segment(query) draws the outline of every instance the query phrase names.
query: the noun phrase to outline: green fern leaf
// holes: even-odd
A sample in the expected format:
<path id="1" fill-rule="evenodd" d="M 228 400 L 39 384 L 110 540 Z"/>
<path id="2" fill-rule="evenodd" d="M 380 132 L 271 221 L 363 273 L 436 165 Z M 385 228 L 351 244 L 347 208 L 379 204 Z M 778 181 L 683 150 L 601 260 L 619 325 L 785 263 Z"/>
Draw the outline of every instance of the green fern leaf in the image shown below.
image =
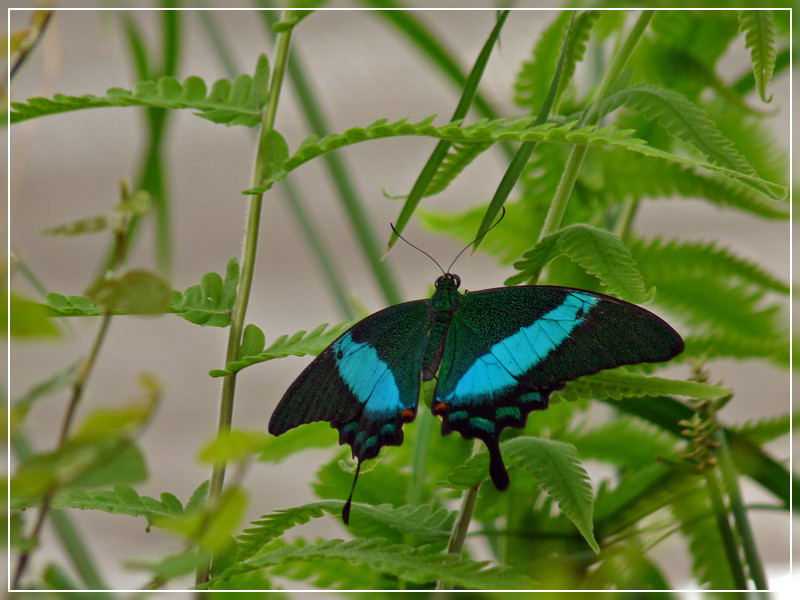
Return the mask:
<path id="1" fill-rule="evenodd" d="M 216 273 L 208 273 L 203 276 L 200 284 L 189 287 L 182 295 L 176 291 L 173 301 L 172 308 L 181 317 L 193 323 L 205 326 L 225 327 L 230 324 L 230 315 L 235 299 L 239 276 L 239 267 L 237 259 L 233 256 L 228 263 L 224 280 Z"/>
<path id="2" fill-rule="evenodd" d="M 83 510 L 97 510 L 113 514 L 125 514 L 131 516 L 142 516 L 152 525 L 152 516 L 177 515 L 183 514 L 183 508 L 180 502 L 174 495 L 167 493 L 162 494 L 160 501 L 148 496 L 141 496 L 132 487 L 122 484 L 114 485 L 113 490 L 99 490 L 93 491 L 82 489 L 70 489 L 60 493 L 55 496 L 52 503 L 52 508 L 71 508 Z"/>
<path id="3" fill-rule="evenodd" d="M 582 267 L 588 274 L 596 276 L 611 294 L 632 302 L 644 302 L 648 295 L 641 275 L 636 267 L 636 262 L 624 243 L 615 234 L 582 224 L 568 226 L 545 237 L 531 250 L 523 255 L 523 260 L 513 265 L 521 272 L 505 281 L 506 285 L 512 285 L 537 278 L 543 267 L 554 258 L 563 255 Z"/>
<path id="4" fill-rule="evenodd" d="M 511 141 L 619 147 L 629 151 L 690 167 L 701 168 L 717 172 L 776 198 L 783 197 L 787 194 L 786 186 L 766 181 L 756 175 L 716 164 L 699 161 L 651 147 L 644 140 L 631 138 L 632 130 L 619 130 L 612 127 L 578 126 L 577 120 L 564 124 L 548 123 L 531 126 L 535 118 L 484 120 L 465 127 L 458 121 L 439 127 L 432 125 L 430 117 L 416 123 L 408 123 L 406 118 L 389 125 L 384 118 L 364 128 L 354 127 L 340 134 L 330 134 L 320 139 L 316 136 L 312 136 L 303 141 L 297 151 L 287 159 L 282 168 L 275 168 L 273 177 L 268 177 L 257 186 L 243 191 L 244 194 L 261 194 L 296 168 L 321 155 L 348 145 L 375 139 L 410 135 L 425 136 L 448 140 L 453 143 L 493 143 L 499 141 Z"/>
<path id="5" fill-rule="evenodd" d="M 753 339 L 760 337 L 773 341 L 786 339 L 785 319 L 783 315 L 783 305 L 776 303 L 770 304 L 765 302 L 765 293 L 759 290 L 753 291 L 753 286 L 733 285 L 713 279 L 673 279 L 666 277 L 660 280 L 658 274 L 653 271 L 651 278 L 649 266 L 642 265 L 644 274 L 658 289 L 658 303 L 680 312 L 687 322 L 699 329 L 695 333 L 712 333 L 719 330 L 740 338 L 745 337 Z"/>
<path id="6" fill-rule="evenodd" d="M 655 120 L 673 137 L 688 143 L 712 163 L 749 176 L 756 176 L 755 170 L 709 118 L 707 114 L 681 94 L 675 91 L 657 86 L 643 85 L 618 92 L 608 97 L 604 103 L 602 111 L 607 112 L 624 105 L 636 110 L 649 120 Z"/>
<path id="7" fill-rule="evenodd" d="M 515 93 L 514 100 L 520 106 L 530 110 L 531 114 L 537 114 L 544 101 L 548 90 L 546 82 L 550 81 L 558 59 L 561 45 L 560 43 L 570 19 L 570 12 L 564 11 L 559 14 L 540 36 L 533 50 L 531 59 L 524 62 L 518 74 L 514 85 Z"/>
<path id="8" fill-rule="evenodd" d="M 46 302 L 53 316 L 98 316 L 103 314 L 103 310 L 90 299 L 82 296 L 65 296 L 55 293 L 48 293 L 45 297 Z"/>
<path id="9" fill-rule="evenodd" d="M 773 15 L 771 10 L 742 10 L 738 12 L 740 31 L 745 32 L 745 47 L 750 50 L 756 87 L 762 100 L 766 102 L 771 102 L 772 96 L 767 100 L 766 93 L 767 87 L 773 75 L 776 59 L 775 36 L 775 24 Z"/>
<path id="10" fill-rule="evenodd" d="M 287 578 L 296 581 L 302 581 L 321 590 L 348 590 L 363 589 L 372 591 L 384 589 L 397 590 L 397 581 L 392 577 L 365 569 L 357 564 L 352 564 L 341 561 L 330 561 L 321 559 L 290 562 L 270 568 L 270 576 Z M 269 589 L 262 586 L 257 588 L 234 585 L 239 577 L 235 577 L 230 580 L 228 589 Z"/>
<path id="11" fill-rule="evenodd" d="M 503 221 L 502 236 L 488 235 L 479 248 L 483 251 L 498 256 L 501 262 L 509 263 L 517 259 L 526 251 L 530 249 L 530 232 L 541 228 L 546 212 L 546 208 L 520 202 L 507 202 L 505 206 L 510 217 Z M 447 234 L 461 240 L 466 244 L 472 241 L 486 211 L 485 206 L 478 206 L 462 212 L 452 213 L 418 210 L 416 214 L 422 226 L 430 232 Z"/>
<path id="12" fill-rule="evenodd" d="M 297 452 L 315 448 L 327 448 L 335 445 L 337 438 L 331 431 L 330 425 L 326 422 L 309 423 L 299 428 L 292 429 L 279 437 L 268 437 L 259 448 L 259 461 L 277 463 Z"/>
<path id="13" fill-rule="evenodd" d="M 697 173 L 678 164 L 666 164 L 663 160 L 645 156 L 624 156 L 619 152 L 608 152 L 603 154 L 597 153 L 591 157 L 592 163 L 598 163 L 598 169 L 602 174 L 602 180 L 595 186 L 596 192 L 606 204 L 613 205 L 627 198 L 634 199 L 651 198 L 658 199 L 679 196 L 690 199 L 701 199 L 721 207 L 730 207 L 770 219 L 789 219 L 788 203 L 771 199 L 762 193 L 740 183 L 714 175 Z"/>
<path id="14" fill-rule="evenodd" d="M 788 194 L 786 186 L 765 180 L 758 176 L 715 164 L 696 160 L 654 148 L 642 140 L 631 137 L 632 130 L 620 130 L 613 127 L 577 127 L 577 120 L 562 124 L 548 123 L 532 126 L 533 116 L 521 119 L 482 121 L 466 126 L 456 122 L 439 127 L 432 126 L 429 118 L 416 123 L 407 123 L 405 119 L 389 124 L 382 119 L 364 128 L 355 127 L 340 134 L 330 134 L 321 139 L 311 136 L 302 142 L 296 152 L 287 159 L 282 168 L 278 168 L 274 177 L 269 177 L 256 187 L 243 191 L 244 194 L 262 194 L 290 172 L 316 157 L 348 145 L 375 139 L 408 135 L 428 136 L 447 140 L 453 143 L 492 143 L 505 140 L 510 141 L 597 146 L 611 146 L 687 167 L 699 168 L 716 172 L 774 198 L 783 198 Z"/>
<path id="15" fill-rule="evenodd" d="M 638 526 L 643 519 L 670 505 L 679 503 L 700 481 L 700 477 L 681 469 L 671 468 L 661 463 L 656 463 L 641 469 L 629 471 L 610 489 L 605 480 L 600 484 L 595 502 L 595 528 L 605 538 L 625 532 L 628 528 Z"/>
<path id="16" fill-rule="evenodd" d="M 685 351 L 675 360 L 684 360 L 691 357 L 706 360 L 723 357 L 727 358 L 744 359 L 758 358 L 772 361 L 778 365 L 784 367 L 790 367 L 789 339 L 785 336 L 771 337 L 746 335 L 739 332 L 723 331 L 717 331 L 696 335 L 685 336 Z"/>
<path id="17" fill-rule="evenodd" d="M 737 589 L 736 585 L 732 578 L 730 568 L 719 568 L 728 564 L 723 540 L 713 512 L 707 489 L 703 486 L 696 487 L 691 493 L 684 494 L 680 502 L 672 503 L 672 511 L 679 522 L 682 533 L 689 539 L 690 554 L 692 558 L 692 570 L 701 586 L 706 586 L 712 589 Z"/>
<path id="18" fill-rule="evenodd" d="M 533 475 L 548 495 L 558 502 L 561 512 L 572 521 L 592 548 L 599 553 L 599 548 L 592 533 L 593 496 L 588 476 L 581 463 L 576 448 L 570 444 L 548 439 L 528 436 L 520 436 L 500 443 L 500 447 L 506 467 L 518 465 Z M 488 453 L 483 450 L 455 468 L 443 485 L 457 489 L 466 489 L 477 485 L 487 478 L 489 462 Z"/>
<path id="19" fill-rule="evenodd" d="M 725 248 L 718 248 L 716 242 L 685 242 L 678 240 L 663 241 L 660 237 L 649 241 L 637 238 L 628 242 L 631 252 L 638 263 L 647 263 L 648 270 L 659 273 L 661 277 L 677 280 L 715 278 L 728 281 L 732 280 L 785 294 L 790 293 L 789 285 L 749 260 L 742 258 Z"/>
<path id="20" fill-rule="evenodd" d="M 776 416 L 760 419 L 756 421 L 749 421 L 742 425 L 736 426 L 731 428 L 735 433 L 743 436 L 752 442 L 760 445 L 784 436 L 791 432 L 791 417 L 790 413 L 785 413 Z"/>
<path id="21" fill-rule="evenodd" d="M 240 350 L 238 361 L 229 362 L 225 369 L 217 369 L 210 372 L 211 377 L 223 377 L 254 364 L 291 355 L 304 356 L 309 354 L 317 355 L 340 336 L 344 331 L 354 325 L 356 321 L 343 321 L 330 327 L 325 322 L 310 332 L 302 330 L 290 336 L 284 335 L 275 340 L 268 348 L 264 348 L 264 334 L 255 325 L 247 325 L 245 343 Z"/>
<path id="22" fill-rule="evenodd" d="M 444 508 L 434 511 L 430 505 L 394 507 L 388 503 L 376 506 L 359 503 L 352 504 L 353 525 L 358 519 L 360 526 L 362 520 L 370 520 L 386 526 L 399 533 L 427 538 L 447 538 L 455 514 Z M 335 500 L 324 500 L 313 503 L 282 510 L 263 516 L 258 520 L 251 523 L 252 527 L 245 529 L 238 538 L 239 546 L 239 561 L 247 560 L 256 554 L 266 545 L 293 527 L 306 523 L 313 518 L 320 518 L 326 513 L 339 517 L 345 501 Z"/>
<path id="23" fill-rule="evenodd" d="M 586 51 L 587 45 L 592 29 L 602 14 L 602 11 L 592 10 L 582 11 L 574 20 L 567 45 L 564 64 L 556 102 L 556 104 L 563 95 L 564 91 L 571 82 L 575 71 L 576 65 L 581 62 Z M 541 82 L 537 83 L 541 88 Z"/>
<path id="24" fill-rule="evenodd" d="M 527 577 L 502 567 L 491 566 L 486 562 L 478 562 L 448 554 L 432 553 L 428 546 L 411 547 L 399 544 L 392 544 L 380 538 L 372 539 L 359 539 L 347 542 L 340 540 L 328 540 L 307 545 L 301 541 L 289 545 L 276 541 L 249 560 L 238 562 L 207 585 L 213 585 L 218 581 L 253 570 L 288 564 L 298 561 L 321 560 L 361 565 L 365 569 L 395 577 L 403 581 L 416 584 L 422 584 L 438 581 L 471 589 L 530 589 L 535 583 Z"/>
<path id="25" fill-rule="evenodd" d="M 12 124 L 30 119 L 61 113 L 101 107 L 144 106 L 195 110 L 197 116 L 221 124 L 255 127 L 261 122 L 261 112 L 267 96 L 262 93 L 256 102 L 254 97 L 260 95 L 251 93 L 253 89 L 253 78 L 247 75 L 241 75 L 232 83 L 226 80 L 217 80 L 208 92 L 205 82 L 198 77 L 188 77 L 182 84 L 173 77 L 163 77 L 156 82 L 140 82 L 131 90 L 112 88 L 108 89 L 105 96 L 86 95 L 82 96 L 69 96 L 57 94 L 52 98 L 30 98 L 25 103 L 11 102 L 10 120 Z"/>
<path id="26" fill-rule="evenodd" d="M 630 419 L 616 419 L 585 431 L 561 433 L 560 440 L 575 445 L 583 459 L 593 459 L 613 463 L 621 468 L 636 470 L 654 464 L 658 456 L 669 456 L 674 454 L 676 449 L 676 439 L 654 426 Z"/>
<path id="27" fill-rule="evenodd" d="M 99 279 L 86 290 L 86 295 L 98 305 L 115 314 L 159 314 L 169 311 L 171 295 L 170 289 L 160 276 L 144 270 L 132 270 L 123 274 Z"/>
<path id="28" fill-rule="evenodd" d="M 424 196 L 426 197 L 433 196 L 445 190 L 456 177 L 478 156 L 492 145 L 487 143 L 471 143 L 469 144 L 453 144 L 426 190 Z"/>
<path id="29" fill-rule="evenodd" d="M 567 382 L 565 388 L 554 393 L 549 402 L 556 403 L 562 400 L 573 401 L 580 399 L 605 398 L 617 399 L 648 396 L 669 395 L 685 396 L 692 398 L 720 398 L 732 394 L 730 389 L 698 382 L 651 377 L 625 371 L 624 369 L 613 369 L 586 376 Z"/>

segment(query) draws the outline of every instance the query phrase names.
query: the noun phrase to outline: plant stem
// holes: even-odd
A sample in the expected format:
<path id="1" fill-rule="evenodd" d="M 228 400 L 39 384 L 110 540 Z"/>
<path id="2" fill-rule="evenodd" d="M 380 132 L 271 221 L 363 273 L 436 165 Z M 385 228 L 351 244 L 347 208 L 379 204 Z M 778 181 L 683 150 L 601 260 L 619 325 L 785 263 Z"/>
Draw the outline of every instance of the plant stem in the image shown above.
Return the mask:
<path id="1" fill-rule="evenodd" d="M 730 524 L 721 489 L 717 476 L 716 469 L 710 468 L 706 470 L 705 477 L 707 488 L 723 544 L 731 574 L 737 589 L 742 590 L 747 590 L 747 582 L 734 534 Z"/>
<path id="2" fill-rule="evenodd" d="M 582 125 L 597 118 L 600 104 L 619 76 L 653 16 L 655 11 L 643 11 L 631 30 L 625 42 L 615 56 L 599 87 L 594 100 L 582 119 Z M 589 146 L 575 146 L 572 150 L 552 203 L 539 236 L 539 241 L 559 228 L 584 157 Z M 466 491 L 462 496 L 462 500 L 451 535 L 448 552 L 457 554 L 461 553 L 478 494 L 479 486 L 475 486 Z M 473 448 L 473 456 L 478 452 L 478 443 Z"/>
<path id="3" fill-rule="evenodd" d="M 434 418 L 430 411 L 426 410 L 420 410 L 417 419 L 414 443 L 412 449 L 412 463 L 408 499 L 408 504 L 417 506 L 423 502 L 422 491 L 427 453 L 431 433 L 433 428 Z M 425 408 L 424 403 L 421 407 Z"/>
<path id="4" fill-rule="evenodd" d="M 720 443 L 717 453 L 724 486 L 728 495 L 735 523 L 741 539 L 749 573 L 755 584 L 757 590 L 768 590 L 768 585 L 763 566 L 755 544 L 754 538 L 742 499 L 737 480 L 736 468 L 731 456 L 730 450 L 724 430 L 720 430 L 717 435 L 717 439 Z"/>
<path id="5" fill-rule="evenodd" d="M 402 299 L 397 284 L 387 262 L 383 260 L 381 249 L 374 232 L 370 224 L 360 196 L 352 184 L 354 178 L 350 176 L 343 160 L 338 153 L 324 153 L 323 159 L 358 241 L 384 298 L 390 304 L 398 304 Z M 317 100 L 318 96 L 312 89 L 311 84 L 305 74 L 305 70 L 296 56 L 290 56 L 288 63 L 288 69 L 294 89 L 297 95 L 309 126 L 313 133 L 322 136 L 330 132 L 330 128 Z M 262 11 L 262 16 L 268 24 L 273 22 L 273 11 Z"/>
<path id="6" fill-rule="evenodd" d="M 225 365 L 237 359 L 254 272 L 263 197 L 263 193 L 250 196 L 239 283 L 231 315 L 231 321 L 226 352 Z M 289 52 L 292 27 L 278 34 L 273 70 L 268 99 L 263 113 L 251 184 L 254 187 L 260 184 L 262 177 L 263 163 L 266 150 L 266 135 L 273 127 L 282 83 Z M 236 376 L 234 372 L 223 379 L 218 425 L 218 434 L 230 429 L 232 421 Z M 225 462 L 214 465 L 209 486 L 208 503 L 215 506 L 222 494 L 226 466 Z M 210 555 L 206 560 L 202 560 L 196 572 L 196 585 L 205 582 L 209 576 L 211 559 Z"/>
<path id="7" fill-rule="evenodd" d="M 71 425 L 74 419 L 75 411 L 81 400 L 87 379 L 95 363 L 109 326 L 111 318 L 110 311 L 105 311 L 100 327 L 95 337 L 90 354 L 81 367 L 75 381 L 72 386 L 72 391 L 65 416 L 62 422 L 56 448 L 56 452 L 62 449 L 65 442 Z M 51 502 L 56 490 L 54 488 L 45 494 L 30 537 L 34 548 L 38 545 L 41 533 Z M 28 564 L 32 550 L 25 550 L 20 556 L 12 581 L 11 589 L 19 589 L 19 584 Z"/>
<path id="8" fill-rule="evenodd" d="M 110 589 L 95 567 L 96 563 L 80 533 L 73 523 L 66 511 L 59 509 L 49 511 L 49 519 L 66 554 L 87 589 L 94 590 Z M 20 461 L 24 460 L 32 455 L 33 451 L 27 439 L 18 431 L 10 442 L 15 454 Z"/>

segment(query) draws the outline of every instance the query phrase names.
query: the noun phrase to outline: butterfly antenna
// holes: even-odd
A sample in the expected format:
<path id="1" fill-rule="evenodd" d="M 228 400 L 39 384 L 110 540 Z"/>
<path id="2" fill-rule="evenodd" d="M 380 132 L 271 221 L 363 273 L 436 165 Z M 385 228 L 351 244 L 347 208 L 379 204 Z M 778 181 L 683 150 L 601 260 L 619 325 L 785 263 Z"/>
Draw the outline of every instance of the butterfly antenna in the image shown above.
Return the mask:
<path id="1" fill-rule="evenodd" d="M 486 235 L 500 223 L 504 217 L 506 213 L 505 207 L 501 207 L 502 212 L 501 215 L 496 222 L 483 233 L 475 238 L 460 251 L 456 256 L 449 266 L 446 272 L 450 272 L 450 270 L 463 253 L 479 240 L 483 238 Z"/>
<path id="2" fill-rule="evenodd" d="M 350 513 L 353 495 L 356 484 L 360 470 L 361 462 L 359 459 L 355 475 L 350 494 L 343 508 L 342 513 L 342 519 L 345 525 L 349 525 Z"/>
<path id="3" fill-rule="evenodd" d="M 440 264 L 428 253 L 417 246 L 413 244 L 404 238 L 396 229 L 393 224 L 389 223 L 392 230 L 398 237 L 400 239 L 413 248 L 417 250 L 432 260 L 442 272 L 444 275 L 445 273 Z"/>

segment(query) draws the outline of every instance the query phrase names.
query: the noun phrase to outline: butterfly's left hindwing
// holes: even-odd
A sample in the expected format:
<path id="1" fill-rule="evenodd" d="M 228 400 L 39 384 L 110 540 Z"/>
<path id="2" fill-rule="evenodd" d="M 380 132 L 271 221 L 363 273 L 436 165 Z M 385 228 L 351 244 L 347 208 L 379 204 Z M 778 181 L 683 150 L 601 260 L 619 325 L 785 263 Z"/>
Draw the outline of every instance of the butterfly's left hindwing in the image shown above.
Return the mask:
<path id="1" fill-rule="evenodd" d="M 324 420 L 339 430 L 339 444 L 350 444 L 354 455 L 359 461 L 375 457 L 383 445 L 400 445 L 403 439 L 402 425 L 415 417 L 419 392 L 421 362 L 428 326 L 428 299 L 393 306 L 365 318 L 332 343 L 306 368 L 285 393 L 270 420 L 269 431 L 276 436 L 301 424 Z"/>
<path id="2" fill-rule="evenodd" d="M 620 365 L 669 360 L 683 350 L 682 339 L 667 323 L 645 309 L 604 295 L 574 289 L 546 286 L 524 286 L 484 290 L 462 295 L 448 332 L 432 408 L 443 419 L 442 434 L 455 430 L 467 438 L 479 438 L 486 444 L 490 454 L 490 474 L 499 490 L 508 486 L 508 478 L 499 453 L 499 435 L 506 426 L 523 427 L 529 411 L 547 408 L 549 395 L 570 380 Z"/>

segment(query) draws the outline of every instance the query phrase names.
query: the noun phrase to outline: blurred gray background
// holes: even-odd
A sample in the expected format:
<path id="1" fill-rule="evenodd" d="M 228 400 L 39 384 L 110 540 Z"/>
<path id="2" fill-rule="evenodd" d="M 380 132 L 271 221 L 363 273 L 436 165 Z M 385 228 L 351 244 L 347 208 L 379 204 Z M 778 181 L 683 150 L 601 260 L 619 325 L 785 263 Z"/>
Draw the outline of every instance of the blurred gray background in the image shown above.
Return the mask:
<path id="1" fill-rule="evenodd" d="M 108 239 L 103 235 L 63 238 L 41 235 L 44 228 L 107 211 L 118 199 L 119 178 L 135 178 L 145 141 L 141 108 L 105 108 L 57 115 L 18 124 L 10 129 L 10 245 L 50 291 L 80 295 L 93 280 Z M 141 439 L 151 476 L 137 491 L 154 497 L 167 490 L 184 501 L 210 471 L 196 460 L 196 449 L 212 437 L 216 424 L 221 381 L 208 377 L 208 370 L 222 366 L 227 330 L 202 328 L 170 315 L 156 318 L 115 318 L 88 388 L 81 414 L 94 407 L 121 404 L 135 394 L 138 371 L 155 373 L 165 388 L 158 414 Z M 436 112 L 445 123 L 454 109 L 460 92 L 379 16 L 369 12 L 323 11 L 305 20 L 295 31 L 292 49 L 302 59 L 334 133 L 381 118 L 418 120 Z M 239 193 L 250 185 L 254 140 L 247 128 L 219 126 L 181 110 L 172 115 L 166 147 L 167 182 L 173 201 L 174 245 L 173 288 L 183 290 L 209 271 L 223 272 L 229 258 L 240 254 L 247 199 Z M 58 93 L 102 95 L 109 86 L 130 89 L 135 77 L 116 11 L 58 11 L 41 44 L 13 82 L 11 101 Z M 271 338 L 341 319 L 278 186 L 265 197 L 258 260 L 247 322 L 256 324 Z M 790 228 L 786 222 L 758 222 L 733 211 L 721 211 L 697 202 L 676 199 L 646 202 L 636 221 L 641 233 L 693 240 L 717 239 L 788 280 Z M 369 218 L 384 244 L 401 205 L 382 194 L 407 194 L 436 141 L 417 137 L 372 141 L 339 150 L 366 205 Z M 338 263 L 346 272 L 346 288 L 372 312 L 385 306 L 320 161 L 313 161 L 290 174 L 321 227 Z M 146 575 L 121 567 L 125 557 L 151 558 L 180 549 L 178 541 L 155 530 L 147 534 L 144 520 L 75 510 L 74 516 L 116 588 L 136 588 Z M 788 373 L 757 362 L 715 361 L 711 376 L 737 391 L 725 416 L 736 422 L 779 414 L 789 406 Z M 245 482 L 251 495 L 248 518 L 313 499 L 309 488 L 316 466 L 330 457 L 329 451 L 310 451 L 276 466 L 254 463 Z M 519 114 L 510 97 L 515 74 L 553 12 L 517 11 L 509 18 L 480 88 L 505 115 Z M 97 326 L 96 320 L 70 320 L 70 333 L 56 342 L 15 342 L 10 352 L 10 391 L 12 399 L 88 350 Z M 247 369 L 238 378 L 234 427 L 263 430 L 278 399 L 309 359 L 290 358 Z M 417 13 L 468 70 L 494 23 L 494 11 L 433 11 Z M 423 202 L 426 209 L 456 210 L 487 203 L 506 167 L 502 155 L 491 150 L 477 160 L 446 192 Z M 221 11 L 210 14 L 234 51 L 240 72 L 252 73 L 259 52 L 273 53 L 261 19 L 251 12 Z M 775 587 L 786 589 L 790 538 L 786 514 L 755 510 L 752 515 L 758 543 Z M 196 13 L 184 13 L 180 76 L 197 75 L 209 83 L 225 75 Z M 387 259 L 407 300 L 424 296 L 439 271 L 424 257 L 401 243 Z M 40 403 L 29 419 L 36 448 L 52 448 L 63 415 L 66 393 Z M 477 255 L 460 261 L 457 269 L 467 290 L 501 285 L 512 270 L 495 267 L 493 259 Z M 288 83 L 281 98 L 276 125 L 293 151 L 309 132 Z M 687 552 L 677 540 L 659 545 L 655 551 L 675 587 L 694 587 L 680 576 L 688 572 Z M 428 235 L 413 221 L 406 236 L 445 265 L 461 249 L 461 242 Z M 786 74 L 771 84 L 774 109 L 780 111 L 775 133 L 789 147 L 789 82 Z M 309 537 L 348 535 L 337 518 L 323 518 L 293 532 Z M 129 262 L 129 267 L 156 268 L 150 225 Z M 152 11 L 133 15 L 157 48 L 160 18 Z M 37 569 L 60 552 L 49 532 L 32 568 Z M 749 60 L 743 48 L 732 48 L 725 60 L 733 75 Z M 11 30 L 27 25 L 28 11 L 11 11 Z M 789 458 L 788 439 L 769 445 L 777 458 Z M 757 503 L 765 499 L 759 490 L 746 484 L 747 502 Z"/>

